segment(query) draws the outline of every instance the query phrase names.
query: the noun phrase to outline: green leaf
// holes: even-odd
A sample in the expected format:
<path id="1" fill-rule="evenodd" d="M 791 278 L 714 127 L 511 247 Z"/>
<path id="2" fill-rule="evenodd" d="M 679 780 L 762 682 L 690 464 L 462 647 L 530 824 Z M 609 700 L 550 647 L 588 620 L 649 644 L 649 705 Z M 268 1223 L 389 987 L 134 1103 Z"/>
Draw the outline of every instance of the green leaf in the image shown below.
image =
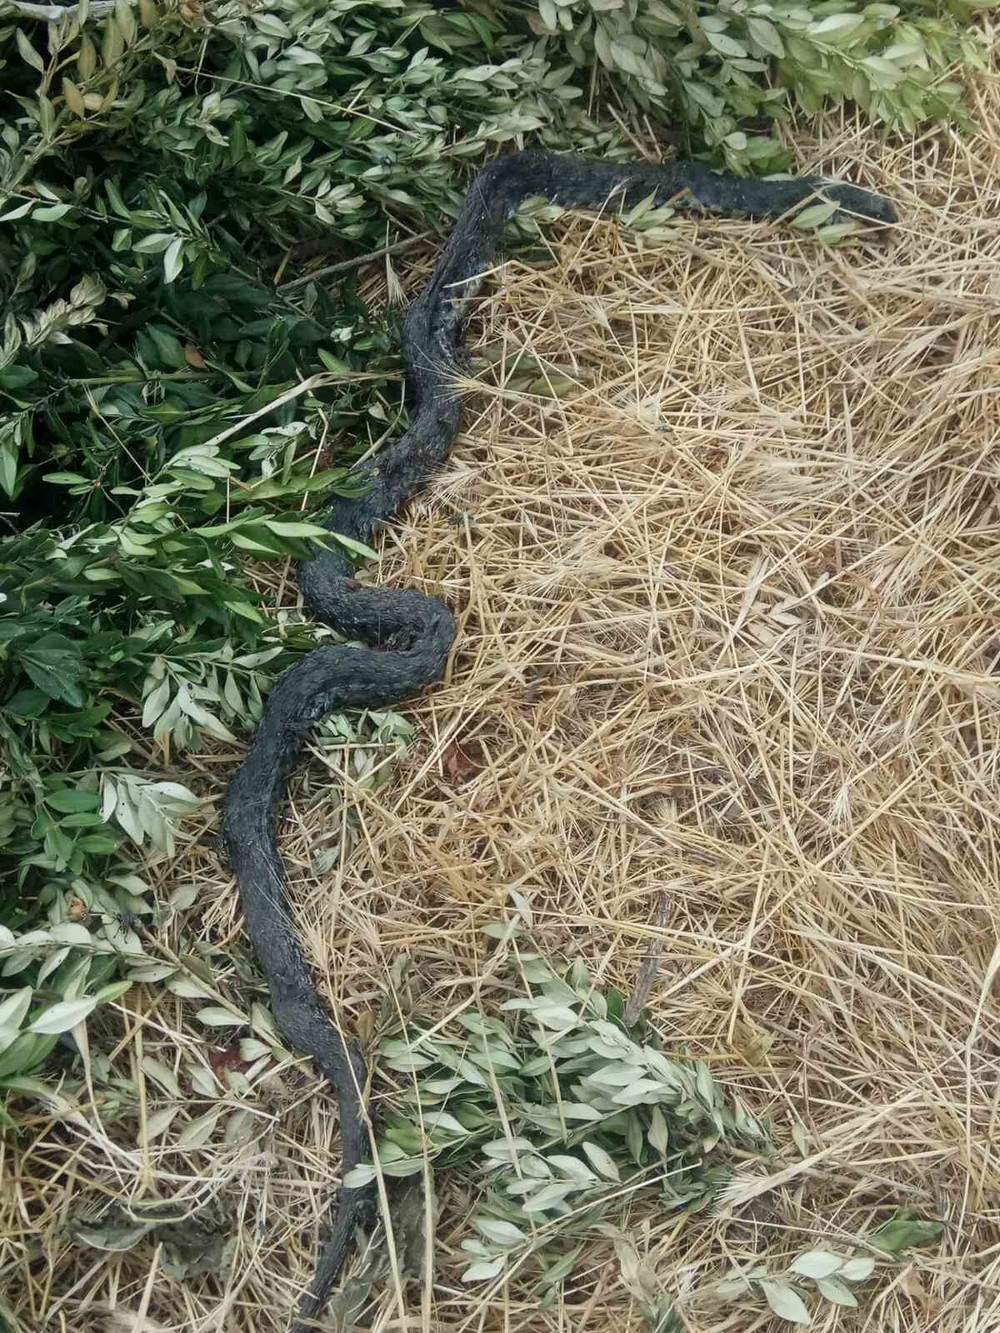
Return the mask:
<path id="1" fill-rule="evenodd" d="M 336 374 L 346 374 L 350 373 L 351 368 L 348 363 L 328 352 L 326 349 L 318 348 L 317 353 L 324 367 L 330 372 Z"/>
<path id="2" fill-rule="evenodd" d="M 20 649 L 20 658 L 26 672 L 33 683 L 50 697 L 78 707 L 83 705 L 84 699 L 79 683 L 84 672 L 78 646 L 61 634 L 51 633 L 42 636 L 29 646 Z"/>
<path id="3" fill-rule="evenodd" d="M 4 1029 L 18 1030 L 21 1023 L 30 1006 L 33 994 L 31 987 L 25 986 L 0 1000 L 0 1032 Z"/>
<path id="4" fill-rule="evenodd" d="M 377 561 L 379 557 L 377 552 L 362 542 L 335 532 L 325 534 L 331 537 L 341 546 L 353 554 L 369 560 Z"/>
<path id="5" fill-rule="evenodd" d="M 98 794 L 73 788 L 65 788 L 58 791 L 50 793 L 46 796 L 46 804 L 56 811 L 67 813 L 73 813 L 85 811 L 92 811 L 98 808 L 100 801 Z"/>
<path id="6" fill-rule="evenodd" d="M 840 1279 L 850 1282 L 858 1282 L 863 1281 L 870 1277 L 875 1268 L 876 1260 L 868 1257 L 858 1257 L 844 1261 L 838 1274 Z"/>
<path id="7" fill-rule="evenodd" d="M 519 918 L 515 917 L 506 922 L 490 922 L 483 926 L 482 933 L 488 937 L 504 941 L 508 941 L 521 933 L 522 925 Z"/>
<path id="8" fill-rule="evenodd" d="M 802 1326 L 812 1326 L 812 1317 L 798 1293 L 789 1285 L 783 1282 L 761 1279 L 759 1284 L 770 1308 L 776 1315 L 790 1323 Z"/>
<path id="9" fill-rule="evenodd" d="M 269 36 L 291 39 L 294 35 L 291 29 L 275 14 L 265 12 L 253 14 L 251 18 L 254 25 Z"/>
<path id="10" fill-rule="evenodd" d="M 650 1124 L 648 1135 L 650 1145 L 657 1151 L 661 1153 L 666 1153 L 669 1146 L 669 1129 L 665 1118 L 659 1107 L 653 1106 L 650 1115 Z"/>
<path id="11" fill-rule="evenodd" d="M 842 241 L 858 234 L 861 229 L 858 223 L 853 220 L 848 220 L 841 223 L 826 225 L 818 227 L 815 232 L 816 238 L 826 244 L 837 245 Z"/>
<path id="12" fill-rule="evenodd" d="M 522 1203 L 523 1210 L 530 1214 L 556 1208 L 564 1202 L 568 1194 L 579 1188 L 575 1182 L 556 1182 L 558 1183 L 544 1185 L 530 1194 Z"/>
<path id="13" fill-rule="evenodd" d="M 60 203 L 36 207 L 32 215 L 33 220 L 42 222 L 57 221 L 67 215 L 72 210 L 72 205 L 65 203 Z"/>
<path id="14" fill-rule="evenodd" d="M 564 1281 L 573 1271 L 583 1247 L 579 1246 L 562 1255 L 539 1276 L 539 1285 L 543 1287 L 552 1287 Z M 674 1333 L 673 1330 L 656 1327 L 652 1333 Z"/>
<path id="15" fill-rule="evenodd" d="M 746 21 L 748 32 L 753 41 L 767 53 L 777 58 L 782 58 L 786 52 L 779 31 L 770 21 L 763 17 L 749 16 Z"/>
<path id="16" fill-rule="evenodd" d="M 112 1003 L 130 990 L 133 982 L 129 979 L 124 979 L 109 984 L 99 989 L 94 997 L 99 1004 Z"/>
<path id="17" fill-rule="evenodd" d="M 183 237 L 177 237 L 169 245 L 164 255 L 164 275 L 166 283 L 171 284 L 181 272 L 183 268 L 185 242 Z"/>
<path id="18" fill-rule="evenodd" d="M 832 1303 L 841 1307 L 856 1308 L 858 1304 L 857 1299 L 847 1286 L 833 1277 L 817 1278 L 816 1285 L 821 1294 Z"/>
<path id="19" fill-rule="evenodd" d="M 474 1219 L 474 1224 L 487 1239 L 497 1244 L 508 1246 L 523 1244 L 527 1239 L 525 1233 L 513 1223 L 499 1219 L 480 1216 Z"/>
<path id="20" fill-rule="evenodd" d="M 800 1255 L 791 1263 L 789 1271 L 799 1275 L 815 1279 L 827 1277 L 837 1272 L 841 1267 L 843 1261 L 842 1257 L 832 1252 L 821 1250 L 811 1250 Z"/>
<path id="21" fill-rule="evenodd" d="M 239 1043 L 240 1056 L 242 1060 L 251 1063 L 264 1057 L 270 1057 L 272 1053 L 272 1047 L 254 1038 L 242 1038 Z"/>
<path id="22" fill-rule="evenodd" d="M 246 1017 L 223 1008 L 209 1006 L 198 1011 L 195 1016 L 201 1022 L 209 1026 L 243 1026 L 249 1021 Z"/>
<path id="23" fill-rule="evenodd" d="M 163 365 L 176 369 L 180 369 L 187 366 L 182 346 L 178 339 L 166 330 L 154 325 L 148 325 L 143 331 L 143 338 L 148 339 L 152 346 L 154 359 L 158 359 Z"/>
<path id="24" fill-rule="evenodd" d="M 36 205 L 36 200 L 30 200 L 25 203 L 7 212 L 0 215 L 0 222 L 10 222 L 21 219 L 29 214 Z"/>
<path id="25" fill-rule="evenodd" d="M 563 1102 L 561 1107 L 563 1116 L 568 1120 L 579 1120 L 591 1122 L 599 1121 L 604 1118 L 603 1114 L 594 1107 L 584 1103 Z M 540 1068 L 546 1070 L 551 1068 L 551 1061 L 550 1057 L 544 1057 Z"/>
<path id="26" fill-rule="evenodd" d="M 473 1264 L 462 1273 L 461 1278 L 462 1282 L 472 1282 L 487 1281 L 499 1276 L 506 1266 L 506 1256 L 502 1255 L 492 1260 L 482 1261 Z"/>
<path id="27" fill-rule="evenodd" d="M 26 35 L 21 29 L 15 29 L 15 39 L 18 50 L 25 62 L 40 73 L 44 73 L 45 65 L 43 60 Z"/>
<path id="28" fill-rule="evenodd" d="M 76 845 L 83 851 L 104 855 L 109 854 L 117 850 L 119 844 L 116 838 L 108 835 L 98 835 L 94 834 L 79 838 Z"/>
<path id="29" fill-rule="evenodd" d="M 38 120 L 44 140 L 48 142 L 53 138 L 56 122 L 56 118 L 54 108 L 51 99 L 39 92 L 36 101 Z"/>
<path id="30" fill-rule="evenodd" d="M 839 43 L 843 42 L 858 28 L 864 23 L 864 15 L 845 12 L 831 15 L 809 25 L 807 32 L 810 38 Z"/>
<path id="31" fill-rule="evenodd" d="M 945 1228 L 940 1222 L 922 1219 L 910 1210 L 897 1211 L 895 1216 L 868 1235 L 867 1240 L 872 1246 L 890 1254 L 897 1255 L 912 1247 L 928 1244 L 939 1238 Z"/>
<path id="32" fill-rule="evenodd" d="M 176 1147 L 191 1150 L 204 1146 L 212 1138 L 221 1115 L 221 1111 L 213 1110 L 191 1121 L 178 1136 L 176 1140 Z"/>
<path id="33" fill-rule="evenodd" d="M 748 53 L 746 47 L 740 42 L 726 33 L 709 31 L 704 34 L 711 46 L 722 55 L 735 58 L 745 58 Z"/>
<path id="34" fill-rule="evenodd" d="M 723 1302 L 728 1302 L 744 1298 L 752 1293 L 753 1289 L 750 1279 L 742 1275 L 719 1280 L 712 1282 L 709 1290 L 711 1295 L 716 1299 Z"/>
<path id="35" fill-rule="evenodd" d="M 801 230 L 812 230 L 821 226 L 832 216 L 837 212 L 838 204 L 831 202 L 821 202 L 801 210 L 791 221 L 791 225 Z"/>
<path id="36" fill-rule="evenodd" d="M 94 828 L 103 825 L 104 820 L 98 811 L 82 811 L 77 813 L 65 815 L 59 822 L 61 829 Z"/>
<path id="37" fill-rule="evenodd" d="M 329 537 L 330 533 L 320 525 L 302 521 L 269 519 L 265 521 L 264 526 L 276 535 L 284 537 L 301 538 L 315 538 L 324 539 Z"/>
<path id="38" fill-rule="evenodd" d="M 620 1182 L 621 1176 L 617 1165 L 609 1153 L 598 1145 L 591 1142 L 583 1142 L 582 1147 L 584 1152 L 591 1163 L 600 1174 L 610 1181 Z"/>
<path id="39" fill-rule="evenodd" d="M 356 1189 L 365 1187 L 378 1178 L 377 1168 L 371 1164 L 360 1164 L 344 1174 L 344 1185 L 349 1189 Z"/>
<path id="40" fill-rule="evenodd" d="M 60 1002 L 49 1007 L 27 1027 L 29 1032 L 43 1034 L 59 1034 L 68 1031 L 87 1018 L 100 1003 L 96 995 L 74 1000 Z"/>
<path id="41" fill-rule="evenodd" d="M 0 1080 L 9 1083 L 15 1077 L 30 1072 L 44 1059 L 51 1047 L 52 1039 L 23 1031 L 0 1056 Z"/>
<path id="42" fill-rule="evenodd" d="M 38 379 L 38 373 L 27 366 L 15 364 L 0 368 L 0 389 L 15 389 L 22 388 Z"/>
<path id="43" fill-rule="evenodd" d="M 86 477 L 79 473 L 65 472 L 50 472 L 40 479 L 45 483 L 51 485 L 68 485 L 89 487 L 90 483 Z"/>
<path id="44" fill-rule="evenodd" d="M 12 208 L 10 213 L 0 213 L 0 223 L 14 223 L 22 217 L 27 217 L 29 213 L 38 201 L 29 199 L 27 204 L 21 204 L 16 208 Z"/>

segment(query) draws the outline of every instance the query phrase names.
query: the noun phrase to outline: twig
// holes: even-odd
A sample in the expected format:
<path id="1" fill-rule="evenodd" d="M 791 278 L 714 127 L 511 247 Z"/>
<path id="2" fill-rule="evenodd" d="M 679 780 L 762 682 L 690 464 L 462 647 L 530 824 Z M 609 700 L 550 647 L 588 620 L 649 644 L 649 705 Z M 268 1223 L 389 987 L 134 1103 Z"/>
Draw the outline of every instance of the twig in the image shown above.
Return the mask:
<path id="1" fill-rule="evenodd" d="M 81 6 L 77 4 L 67 6 L 29 3 L 28 0 L 0 0 L 0 17 L 13 16 L 53 23 L 69 20 L 79 19 Z M 92 0 L 87 9 L 87 17 L 100 18 L 113 13 L 115 6 L 115 0 Z"/>
<path id="2" fill-rule="evenodd" d="M 385 247 L 325 267 L 281 285 L 276 290 L 282 294 L 307 284 L 312 281 L 357 268 L 384 257 L 405 251 L 436 235 L 435 230 L 429 230 L 414 236 L 409 237 Z"/>

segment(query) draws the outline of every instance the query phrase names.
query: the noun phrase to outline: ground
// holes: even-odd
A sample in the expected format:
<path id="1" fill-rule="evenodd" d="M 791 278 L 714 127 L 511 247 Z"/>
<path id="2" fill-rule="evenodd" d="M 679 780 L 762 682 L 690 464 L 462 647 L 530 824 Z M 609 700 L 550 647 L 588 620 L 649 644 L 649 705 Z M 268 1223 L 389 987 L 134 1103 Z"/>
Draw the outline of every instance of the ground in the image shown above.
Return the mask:
<path id="1" fill-rule="evenodd" d="M 469 392 L 465 430 L 443 475 L 387 536 L 377 578 L 442 594 L 459 614 L 460 634 L 446 685 L 404 710 L 417 729 L 404 759 L 363 749 L 346 752 L 325 742 L 295 783 L 282 834 L 302 930 L 326 992 L 345 1026 L 369 1036 L 393 1006 L 391 969 L 405 955 L 422 1013 L 495 1005 L 481 929 L 515 888 L 532 903 L 537 941 L 553 954 L 585 957 L 599 978 L 631 991 L 651 938 L 663 946 L 650 1006 L 669 1046 L 688 1044 L 728 1089 L 771 1118 L 787 1170 L 774 1182 L 749 1165 L 727 1207 L 683 1223 L 638 1198 L 622 1222 L 692 1333 L 788 1327 L 755 1308 L 705 1311 L 692 1293 L 758 1251 L 775 1263 L 812 1244 L 847 1250 L 901 1204 L 946 1223 L 939 1242 L 878 1269 L 855 1312 L 824 1307 L 815 1327 L 980 1333 L 1000 1327 L 1000 1169 L 996 1160 L 1000 879 L 1000 514 L 1000 101 L 995 83 L 973 95 L 981 132 L 963 137 L 938 128 L 896 147 L 854 121 L 829 119 L 795 145 L 798 170 L 831 170 L 892 195 L 902 218 L 890 241 L 832 250 L 782 225 L 687 221 L 653 244 L 609 221 L 569 220 L 553 233 L 551 263 L 498 268 L 473 339 L 482 370 Z M 2 1243 L 20 1271 L 4 1298 L 23 1329 L 279 1333 L 308 1275 L 340 1158 L 333 1099 L 302 1061 L 241 1061 L 232 1033 L 194 1019 L 206 1001 L 138 988 L 126 996 L 103 1115 L 35 1109 L 3 1162 Z M 433 1287 L 385 1290 L 375 1328 L 450 1331 L 640 1329 L 640 1318 L 609 1240 L 597 1238 L 557 1304 L 542 1311 L 516 1280 L 491 1303 L 463 1284 L 471 1179 L 441 1179 Z M 192 905 L 167 917 L 155 947 L 200 958 L 209 991 L 243 1012 L 265 998 L 242 941 L 233 882 L 203 841 L 159 872 L 161 899 L 190 884 Z M 73 1243 L 66 1222 L 112 1197 L 216 1205 L 233 1253 L 230 1275 L 165 1276 L 152 1237 L 119 1254 Z M 197 759 L 203 786 L 218 797 L 233 755 Z M 374 788 L 352 782 L 376 754 L 389 779 Z M 289 571 L 274 571 L 269 584 L 290 597 Z M 225 1091 L 227 1065 L 249 1079 Z M 396 261 L 409 287 L 421 273 Z"/>

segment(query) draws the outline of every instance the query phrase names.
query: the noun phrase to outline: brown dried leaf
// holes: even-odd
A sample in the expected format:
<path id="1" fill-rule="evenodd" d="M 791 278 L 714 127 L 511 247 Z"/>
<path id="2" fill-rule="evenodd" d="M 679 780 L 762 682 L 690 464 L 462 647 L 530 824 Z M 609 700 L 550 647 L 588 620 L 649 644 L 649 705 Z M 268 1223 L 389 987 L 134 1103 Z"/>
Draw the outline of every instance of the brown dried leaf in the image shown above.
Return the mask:
<path id="1" fill-rule="evenodd" d="M 482 743 L 476 740 L 469 740 L 462 743 L 454 741 L 444 750 L 443 763 L 445 774 L 453 786 L 462 786 L 476 776 L 486 767 L 487 757 Z"/>

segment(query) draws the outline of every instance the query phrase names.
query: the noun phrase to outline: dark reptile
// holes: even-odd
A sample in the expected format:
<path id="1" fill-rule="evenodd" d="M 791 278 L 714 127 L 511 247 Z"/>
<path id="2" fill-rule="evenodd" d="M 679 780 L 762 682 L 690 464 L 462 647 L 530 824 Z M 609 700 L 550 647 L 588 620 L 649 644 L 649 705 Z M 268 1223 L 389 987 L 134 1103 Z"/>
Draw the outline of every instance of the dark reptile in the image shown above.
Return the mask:
<path id="1" fill-rule="evenodd" d="M 365 1064 L 358 1047 L 335 1026 L 319 994 L 291 918 L 286 879 L 276 841 L 275 808 L 312 727 L 327 714 L 347 709 L 380 709 L 397 703 L 440 681 L 457 630 L 445 603 L 412 590 L 360 586 L 352 577 L 352 560 L 331 542 L 331 548 L 300 566 L 299 585 L 313 616 L 362 646 L 326 646 L 315 649 L 290 669 L 269 694 L 264 717 L 226 795 L 223 819 L 224 840 L 238 883 L 247 932 L 269 987 L 276 1026 L 290 1046 L 311 1056 L 339 1097 L 344 1174 L 368 1155 Z M 759 182 L 716 174 L 702 164 L 619 165 L 532 150 L 495 160 L 477 175 L 435 273 L 406 314 L 402 338 L 412 425 L 397 442 L 382 452 L 370 470 L 371 489 L 361 498 L 336 499 L 326 521 L 330 530 L 366 543 L 431 476 L 447 456 L 460 424 L 460 400 L 453 381 L 464 360 L 463 343 L 471 305 L 505 224 L 525 198 L 540 197 L 570 209 L 600 210 L 607 206 L 631 206 L 653 195 L 656 203 L 751 218 L 775 218 L 794 213 L 821 193 L 847 213 L 887 224 L 896 219 L 889 201 L 848 184 L 832 184 L 809 178 Z M 374 1196 L 370 1188 L 341 1189 L 331 1235 L 292 1328 L 304 1331 L 322 1310 L 353 1244 L 357 1228 L 373 1219 Z"/>

